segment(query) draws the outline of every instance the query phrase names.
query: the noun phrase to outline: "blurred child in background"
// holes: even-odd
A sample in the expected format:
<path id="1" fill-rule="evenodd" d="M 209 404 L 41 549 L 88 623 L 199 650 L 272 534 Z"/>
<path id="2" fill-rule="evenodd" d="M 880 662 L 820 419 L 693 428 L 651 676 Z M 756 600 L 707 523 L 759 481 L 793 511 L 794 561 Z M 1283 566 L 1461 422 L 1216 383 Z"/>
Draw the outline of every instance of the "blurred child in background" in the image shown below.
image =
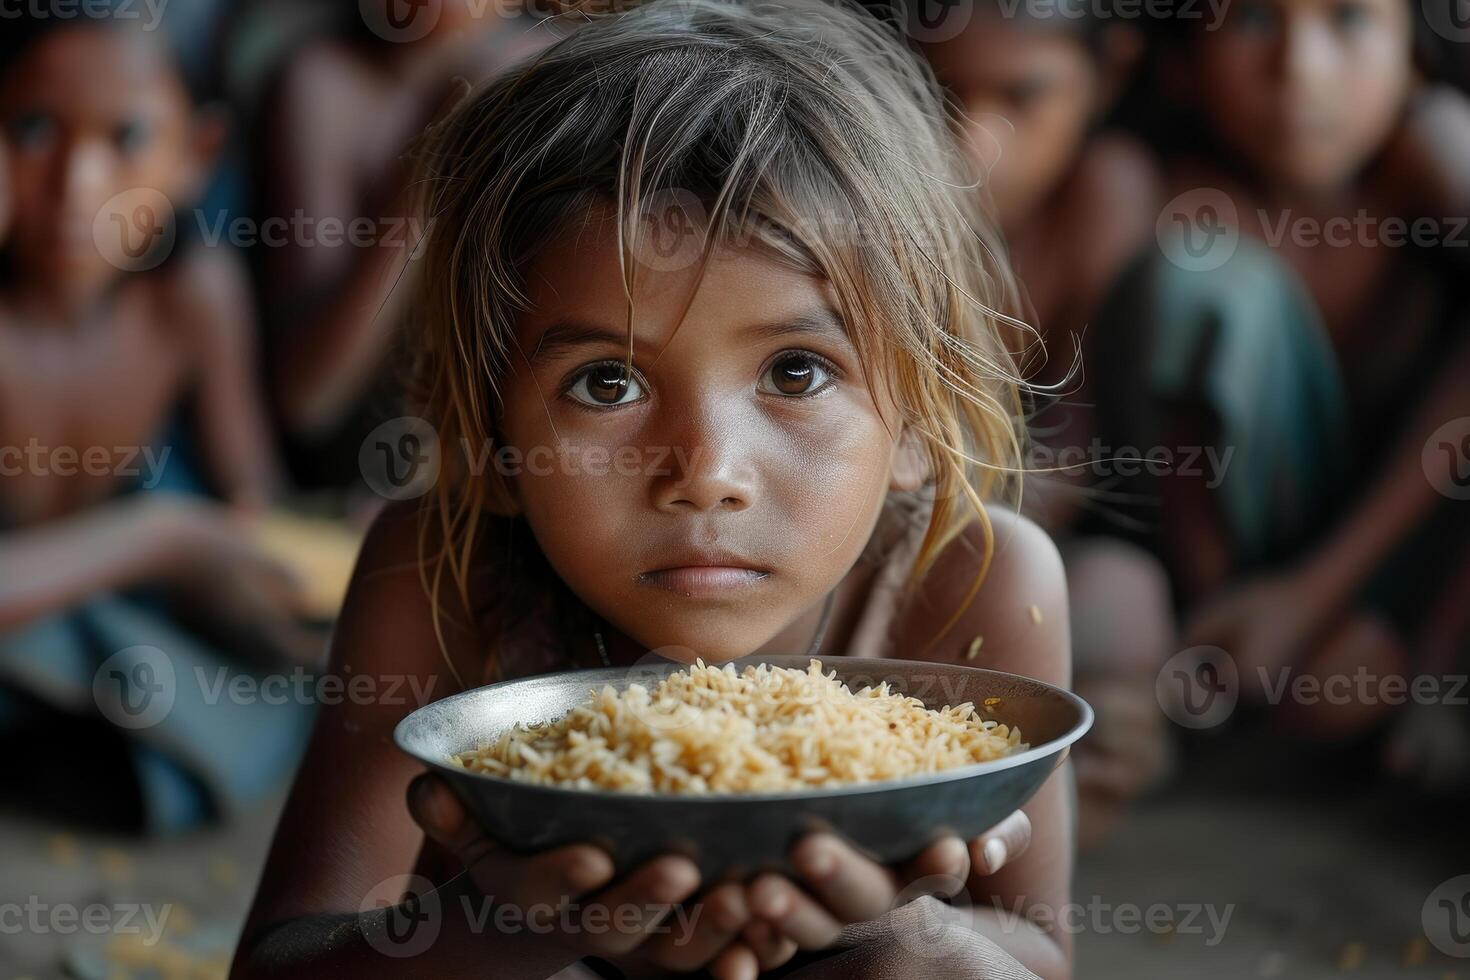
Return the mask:
<path id="1" fill-rule="evenodd" d="M 955 36 L 922 45 L 926 56 L 960 111 L 961 135 L 987 180 L 983 191 L 1000 223 L 1042 345 L 1028 352 L 1034 380 L 1055 392 L 1032 416 L 1032 434 L 1042 448 L 1037 467 L 1073 462 L 1061 450 L 1087 447 L 1094 427 L 1088 411 L 1087 374 L 1074 360 L 1091 319 L 1125 268 L 1152 239 L 1160 178 L 1146 149 L 1125 135 L 1098 128 L 1126 81 L 1141 44 L 1133 32 L 1098 18 L 1004 9 L 992 0 L 952 8 L 965 26 Z M 1116 539 L 1075 536 L 1063 545 L 1071 596 L 1077 688 L 1099 711 L 1096 731 L 1076 752 L 1083 843 L 1094 843 L 1114 825 L 1124 806 L 1156 778 L 1164 761 L 1164 730 L 1153 691 L 1157 670 L 1174 649 L 1175 629 L 1167 580 L 1152 555 Z M 1060 537 L 1080 520 L 1080 510 L 1106 494 L 1088 485 L 1091 468 L 1039 474 L 1027 484 L 1029 511 Z"/>
<path id="2" fill-rule="evenodd" d="M 302 479 L 336 484 L 355 472 L 358 447 L 376 412 L 391 417 L 381 376 L 407 286 L 403 281 L 413 249 L 426 233 L 426 220 L 414 210 L 408 180 L 410 147 L 436 117 L 476 84 L 539 47 L 545 35 L 514 3 L 441 0 L 412 5 L 331 0 L 342 9 L 334 27 L 314 36 L 288 57 L 266 98 L 260 172 L 263 183 L 261 214 L 289 219 L 304 217 L 306 231 L 289 235 L 283 246 L 262 249 L 262 290 L 269 324 L 273 387 L 283 426 L 303 452 L 294 453 Z M 366 239 L 334 245 L 312 230 L 334 221 L 346 226 L 366 221 Z"/>
<path id="3" fill-rule="evenodd" d="M 1422 449 L 1433 430 L 1470 410 L 1470 360 L 1463 351 L 1464 217 L 1470 202 L 1470 111 L 1460 94 L 1424 84 L 1414 65 L 1415 9 L 1404 0 L 1251 0 L 1233 5 L 1218 31 L 1195 22 L 1169 24 L 1160 58 L 1161 78 L 1183 101 L 1169 152 L 1170 234 L 1160 236 L 1168 261 L 1139 275 L 1131 299 L 1112 310 L 1106 326 L 1124 340 L 1101 377 L 1110 390 L 1100 396 L 1119 437 L 1224 446 L 1236 459 L 1217 490 L 1198 480 L 1163 480 L 1165 544 L 1179 585 L 1196 605 L 1189 642 L 1222 647 L 1236 659 L 1244 690 L 1260 697 L 1293 673 L 1381 677 L 1403 673 L 1422 643 L 1420 623 L 1462 558 L 1467 529 L 1461 513 L 1427 481 Z M 1335 736 L 1367 731 L 1388 706 L 1382 698 L 1293 704 L 1280 714 L 1306 730 Z"/>
<path id="4" fill-rule="evenodd" d="M 252 801 L 293 763 L 306 717 L 292 707 L 207 699 L 199 681 L 240 655 L 302 661 L 314 657 L 319 646 L 294 621 L 296 584 L 254 545 L 246 516 L 266 502 L 275 484 L 264 414 L 253 380 L 253 309 L 243 276 L 228 252 L 191 243 L 192 213 L 223 131 L 219 118 L 197 109 L 164 35 L 123 17 L 67 19 L 39 16 L 8 20 L 0 44 L 0 121 L 8 148 L 9 229 L 0 257 L 0 446 L 6 454 L 0 489 L 0 729 L 10 741 L 35 736 L 28 751 L 4 753 L 43 784 L 58 758 L 84 745 L 96 780 L 61 788 L 68 804 L 105 821 L 162 830 L 189 826 Z M 145 713 L 153 694 L 166 702 L 154 716 Z M 99 724 L 97 710 L 120 728 Z"/>

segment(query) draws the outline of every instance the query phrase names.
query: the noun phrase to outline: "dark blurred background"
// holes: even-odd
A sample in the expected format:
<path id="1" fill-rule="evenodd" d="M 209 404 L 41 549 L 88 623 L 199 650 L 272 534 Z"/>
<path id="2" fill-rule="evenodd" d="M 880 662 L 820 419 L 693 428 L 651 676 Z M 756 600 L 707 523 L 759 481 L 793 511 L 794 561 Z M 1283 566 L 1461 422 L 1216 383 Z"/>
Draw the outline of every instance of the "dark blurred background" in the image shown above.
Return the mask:
<path id="1" fill-rule="evenodd" d="M 1470 252 L 1470 7 L 1461 0 L 874 0 L 867 5 L 933 65 L 1025 290 L 1022 307 L 1047 344 L 1028 355 L 1033 468 L 1023 506 L 1062 546 L 1071 585 L 1077 688 L 1098 710 L 1097 729 L 1077 751 L 1080 857 L 1072 910 L 1081 977 L 1470 977 L 1470 707 L 1470 334 L 1464 329 Z M 383 503 L 423 492 L 396 479 L 391 450 L 414 433 L 401 391 L 403 299 L 424 225 L 410 203 L 413 141 L 468 89 L 577 28 L 557 5 L 531 0 L 0 0 L 0 739 L 0 976 L 222 977 L 314 705 L 333 695 L 321 672 L 325 642 L 363 530 Z"/>

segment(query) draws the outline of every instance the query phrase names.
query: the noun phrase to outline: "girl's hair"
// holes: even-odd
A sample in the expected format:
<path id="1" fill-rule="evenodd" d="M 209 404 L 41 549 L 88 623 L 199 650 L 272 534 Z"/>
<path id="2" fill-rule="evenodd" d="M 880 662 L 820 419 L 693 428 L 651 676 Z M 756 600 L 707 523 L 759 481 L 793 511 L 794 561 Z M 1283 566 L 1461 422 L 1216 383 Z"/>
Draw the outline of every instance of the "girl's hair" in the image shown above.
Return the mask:
<path id="1" fill-rule="evenodd" d="M 905 426 L 927 458 L 934 504 L 911 580 L 918 583 L 942 549 L 978 517 L 987 543 L 967 605 L 988 566 L 993 539 L 982 501 L 1015 499 L 1021 462 L 1021 383 L 1010 346 L 1028 330 L 1001 310 L 1016 307 L 1015 287 L 932 75 L 894 30 L 847 0 L 654 0 L 590 18 L 533 60 L 466 99 L 429 136 L 422 151 L 423 209 L 433 222 L 422 259 L 414 393 L 444 446 L 494 446 L 502 378 L 514 367 L 514 317 L 527 307 L 523 270 L 558 234 L 603 207 L 616 216 L 631 321 L 638 250 L 652 218 L 671 201 L 698 202 L 705 262 L 718 244 L 741 242 L 830 282 L 869 383 L 889 385 Z M 460 452 L 445 452 L 437 490 L 421 511 L 421 566 L 439 630 L 442 589 L 450 584 L 468 614 L 477 615 L 469 588 L 485 514 L 514 514 L 509 487 L 493 467 L 474 473 Z M 549 573 L 528 533 L 521 535 L 515 573 L 496 577 L 495 600 L 506 617 L 530 608 L 525 597 L 507 593 L 530 568 Z"/>

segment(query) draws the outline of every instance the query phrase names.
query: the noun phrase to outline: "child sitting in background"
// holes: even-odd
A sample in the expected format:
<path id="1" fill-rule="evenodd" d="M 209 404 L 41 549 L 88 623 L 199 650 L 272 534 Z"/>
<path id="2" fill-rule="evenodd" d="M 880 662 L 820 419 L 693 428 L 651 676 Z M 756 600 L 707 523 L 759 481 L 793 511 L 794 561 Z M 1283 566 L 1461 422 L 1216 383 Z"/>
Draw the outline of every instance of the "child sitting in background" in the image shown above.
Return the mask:
<path id="1" fill-rule="evenodd" d="M 964 17 L 964 28 L 951 38 L 922 45 L 925 55 L 960 111 L 961 135 L 986 179 L 983 191 L 1002 228 L 1042 346 L 1031 359 L 1033 379 L 1055 391 L 1032 415 L 1032 436 L 1051 451 L 1038 465 L 1066 461 L 1062 449 L 1087 447 L 1095 428 L 1088 409 L 1088 374 L 1074 359 L 1095 313 L 1124 270 L 1152 240 L 1160 178 L 1146 149 L 1125 135 L 1096 129 L 1125 83 L 1139 44 L 1133 32 L 1097 19 L 1004 9 L 992 0 L 953 7 L 950 16 Z M 1082 843 L 1096 843 L 1115 824 L 1125 805 L 1156 779 L 1165 762 L 1165 734 L 1153 691 L 1157 670 L 1174 649 L 1176 630 L 1167 581 L 1153 555 L 1115 538 L 1076 535 L 1062 544 L 1069 582 L 1077 689 L 1097 710 L 1097 728 L 1076 750 Z M 1057 535 L 1082 521 L 1081 509 L 1106 497 L 1107 483 L 1087 481 L 1092 465 L 1071 472 L 1037 473 L 1027 484 L 1028 511 Z M 1106 344 L 1109 338 L 1091 335 L 1088 344 Z"/>
<path id="2" fill-rule="evenodd" d="M 372 241 L 334 245 L 292 235 L 283 246 L 262 249 L 260 281 L 267 322 L 274 325 L 267 339 L 276 408 L 293 447 L 293 466 L 304 480 L 334 485 L 355 472 L 359 444 L 385 402 L 384 363 L 400 314 L 411 254 L 427 227 L 412 205 L 406 160 L 413 144 L 438 115 L 476 83 L 537 49 L 546 37 L 533 20 L 502 1 L 436 0 L 411 6 L 388 0 L 363 3 L 333 0 L 342 10 L 337 26 L 291 53 L 266 98 L 261 145 L 262 215 L 290 220 L 301 215 L 313 227 L 336 220 L 346 227 L 367 220 Z"/>
<path id="3" fill-rule="evenodd" d="M 7 20 L 0 42 L 0 122 L 8 149 L 4 173 L 10 196 L 8 237 L 0 253 L 0 446 L 6 467 L 0 486 L 0 722 L 8 739 L 67 748 L 84 744 L 98 778 L 85 795 L 51 753 L 7 751 L 7 759 L 34 758 L 26 777 L 63 776 L 61 805 L 127 825 L 174 830 L 254 800 L 293 760 L 305 717 L 292 707 L 205 701 L 194 671 L 227 666 L 233 654 L 302 660 L 316 656 L 315 639 L 295 625 L 296 585 L 255 547 L 245 515 L 267 502 L 274 480 L 265 422 L 253 379 L 251 306 L 241 273 L 227 252 L 190 246 L 186 210 L 202 188 L 221 126 L 196 108 L 166 41 L 127 19 L 62 19 L 39 16 Z M 156 716 L 145 711 L 154 692 L 163 701 Z M 99 726 L 96 710 L 128 732 Z M 176 425 L 184 408 L 193 426 Z"/>
<path id="4" fill-rule="evenodd" d="M 1112 389 L 1098 400 L 1117 411 L 1115 437 L 1148 441 L 1172 430 L 1176 441 L 1229 447 L 1236 459 L 1218 491 L 1192 480 L 1163 480 L 1165 543 L 1179 584 L 1196 606 L 1189 642 L 1222 647 L 1235 658 L 1245 691 L 1260 697 L 1288 671 L 1325 677 L 1402 674 L 1413 662 L 1425 613 L 1462 557 L 1466 531 L 1454 508 L 1427 480 L 1421 453 L 1432 431 L 1470 410 L 1470 361 L 1463 353 L 1463 224 L 1470 198 L 1464 154 L 1470 143 L 1470 109 L 1459 94 L 1422 84 L 1413 66 L 1415 12 L 1406 0 L 1251 0 L 1233 5 L 1219 31 L 1184 22 L 1172 25 L 1161 53 L 1161 75 L 1184 102 L 1169 165 L 1176 234 L 1161 239 L 1173 269 L 1161 261 L 1139 278 L 1134 298 L 1114 311 L 1106 327 L 1125 339 L 1112 370 L 1099 374 Z M 1384 699 L 1290 704 L 1281 715 L 1324 735 L 1362 732 L 1384 715 Z"/>

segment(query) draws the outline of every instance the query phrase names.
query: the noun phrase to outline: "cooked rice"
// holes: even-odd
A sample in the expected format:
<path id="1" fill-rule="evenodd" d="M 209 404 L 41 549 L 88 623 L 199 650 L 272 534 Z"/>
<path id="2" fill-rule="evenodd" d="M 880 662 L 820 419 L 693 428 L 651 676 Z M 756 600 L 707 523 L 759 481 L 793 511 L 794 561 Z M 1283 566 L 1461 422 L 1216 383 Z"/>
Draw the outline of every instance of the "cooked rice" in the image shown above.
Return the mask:
<path id="1" fill-rule="evenodd" d="M 891 691 L 887 683 L 853 692 L 813 659 L 805 671 L 764 665 L 746 667 L 697 665 L 668 675 L 651 691 L 636 683 L 619 692 L 607 685 L 556 722 L 513 728 L 494 743 L 450 758 L 470 770 L 537 784 L 646 793 L 702 794 L 779 792 L 902 778 L 997 759 L 1023 748 L 1018 729 L 980 717 L 971 701 L 933 711 L 918 699 Z"/>

